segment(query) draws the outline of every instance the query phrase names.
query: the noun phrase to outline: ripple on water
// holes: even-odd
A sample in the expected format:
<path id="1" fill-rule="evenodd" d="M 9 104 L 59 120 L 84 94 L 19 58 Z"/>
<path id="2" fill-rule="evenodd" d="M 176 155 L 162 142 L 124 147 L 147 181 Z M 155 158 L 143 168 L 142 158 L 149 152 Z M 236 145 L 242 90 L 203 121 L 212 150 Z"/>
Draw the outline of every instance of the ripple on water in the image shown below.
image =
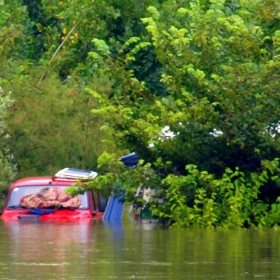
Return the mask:
<path id="1" fill-rule="evenodd" d="M 10 264 L 13 264 L 11 265 L 22 266 L 68 266 L 71 264 L 69 263 L 50 263 L 34 262 L 14 262 Z"/>

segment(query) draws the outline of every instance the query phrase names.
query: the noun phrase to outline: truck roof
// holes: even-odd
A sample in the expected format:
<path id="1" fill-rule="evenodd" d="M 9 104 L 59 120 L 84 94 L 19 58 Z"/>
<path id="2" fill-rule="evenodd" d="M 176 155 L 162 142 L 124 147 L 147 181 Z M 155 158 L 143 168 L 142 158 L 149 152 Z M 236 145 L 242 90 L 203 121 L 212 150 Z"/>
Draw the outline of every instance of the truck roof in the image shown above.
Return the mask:
<path id="1" fill-rule="evenodd" d="M 57 178 L 50 176 L 42 176 L 40 177 L 29 177 L 17 180 L 17 181 L 12 184 L 11 188 L 19 187 L 22 186 L 41 185 L 70 185 L 76 182 L 76 180 L 70 180 Z"/>

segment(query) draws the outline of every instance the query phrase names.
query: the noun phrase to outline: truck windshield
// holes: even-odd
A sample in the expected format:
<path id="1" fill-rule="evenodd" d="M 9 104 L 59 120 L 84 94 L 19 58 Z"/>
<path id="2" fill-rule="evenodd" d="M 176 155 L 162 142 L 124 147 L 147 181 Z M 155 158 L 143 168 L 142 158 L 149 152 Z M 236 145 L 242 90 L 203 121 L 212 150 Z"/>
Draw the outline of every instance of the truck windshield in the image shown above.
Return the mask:
<path id="1" fill-rule="evenodd" d="M 88 197 L 87 193 L 73 197 L 72 197 L 64 192 L 67 186 L 57 186 L 53 187 L 43 186 L 21 186 L 13 189 L 10 195 L 7 207 L 8 209 L 29 208 L 54 208 L 52 207 L 60 208 L 69 208 L 84 209 L 88 209 Z"/>

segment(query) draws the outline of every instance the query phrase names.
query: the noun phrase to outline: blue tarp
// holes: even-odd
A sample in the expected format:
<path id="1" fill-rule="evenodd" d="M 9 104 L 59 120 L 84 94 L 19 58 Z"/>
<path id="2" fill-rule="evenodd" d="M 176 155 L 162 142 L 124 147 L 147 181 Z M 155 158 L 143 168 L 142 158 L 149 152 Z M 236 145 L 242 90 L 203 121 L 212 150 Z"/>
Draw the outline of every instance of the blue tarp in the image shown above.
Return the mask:
<path id="1" fill-rule="evenodd" d="M 103 218 L 104 221 L 120 221 L 122 218 L 124 207 L 124 203 L 122 202 L 123 196 L 124 195 L 117 196 L 111 195 L 108 202 Z M 140 158 L 138 154 L 134 152 L 134 153 L 129 154 L 120 158 L 127 167 L 136 166 Z"/>
<path id="2" fill-rule="evenodd" d="M 111 195 L 108 202 L 103 218 L 103 220 L 108 221 L 120 221 L 122 218 L 124 208 L 124 204 L 122 201 L 123 196 L 117 197 L 113 197 L 115 196 Z"/>
<path id="3" fill-rule="evenodd" d="M 55 212 L 55 210 L 53 209 L 48 209 L 36 208 L 32 208 L 34 209 L 30 209 L 28 212 L 28 214 L 31 214 L 39 216 L 44 215 L 51 214 Z"/>
<path id="4" fill-rule="evenodd" d="M 134 153 L 131 153 L 127 155 L 120 158 L 126 166 L 133 166 L 137 165 L 140 158 L 140 157 L 137 153 L 133 152 Z"/>

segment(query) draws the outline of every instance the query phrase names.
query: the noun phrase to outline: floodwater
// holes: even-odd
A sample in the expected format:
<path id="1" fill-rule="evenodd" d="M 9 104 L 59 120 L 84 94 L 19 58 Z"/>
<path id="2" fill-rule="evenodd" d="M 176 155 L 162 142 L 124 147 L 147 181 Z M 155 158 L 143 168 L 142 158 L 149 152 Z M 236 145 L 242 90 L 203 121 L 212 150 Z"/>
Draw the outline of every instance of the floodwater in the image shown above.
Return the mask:
<path id="1" fill-rule="evenodd" d="M 37 279 L 41 280 L 48 279 L 70 280 L 75 279 L 160 279 L 225 279 L 229 280 L 238 279 L 280 279 L 280 229 L 250 230 L 233 230 L 225 231 L 201 229 L 167 229 L 153 223 L 136 221 L 132 219 L 125 218 L 121 223 L 108 223 L 92 220 L 87 222 L 61 223 L 26 221 L 22 221 L 7 223 L 0 219 L 0 279 L 13 279 L 28 280 Z"/>

